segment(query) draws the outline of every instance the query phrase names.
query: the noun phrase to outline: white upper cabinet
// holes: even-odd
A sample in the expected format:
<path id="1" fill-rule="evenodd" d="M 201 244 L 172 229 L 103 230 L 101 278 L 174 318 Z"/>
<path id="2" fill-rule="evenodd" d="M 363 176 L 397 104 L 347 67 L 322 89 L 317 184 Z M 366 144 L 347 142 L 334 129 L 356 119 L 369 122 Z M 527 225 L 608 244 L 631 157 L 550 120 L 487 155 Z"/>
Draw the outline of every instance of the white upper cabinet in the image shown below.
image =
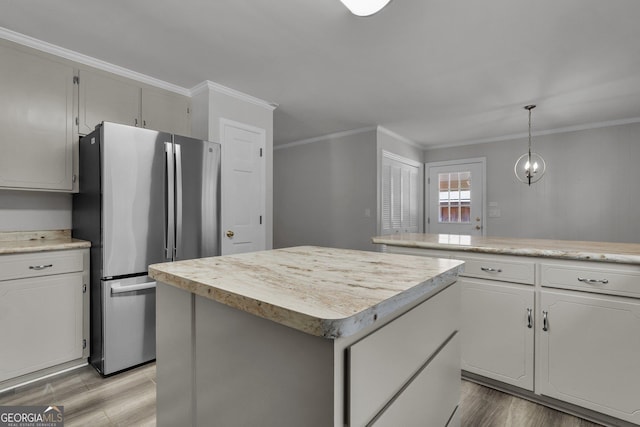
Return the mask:
<path id="1" fill-rule="evenodd" d="M 80 81 L 79 104 L 79 133 L 85 135 L 93 131 L 96 125 L 106 121 L 136 126 L 140 123 L 140 87 L 129 80 L 98 71 L 80 70 L 79 75 Z"/>
<path id="2" fill-rule="evenodd" d="M 29 189 L 56 191 L 73 191 L 73 177 L 74 125 L 74 67 L 33 53 L 27 50 L 0 43 L 0 134 L 0 188 Z"/>
<path id="3" fill-rule="evenodd" d="M 190 98 L 182 95 L 161 89 L 143 86 L 132 80 L 97 70 L 84 70 L 80 72 L 79 107 L 78 130 L 80 134 L 85 135 L 93 131 L 96 125 L 104 121 L 142 127 L 172 133 L 189 136 L 191 127 L 189 114 Z"/>
<path id="4" fill-rule="evenodd" d="M 191 136 L 191 126 L 189 114 L 190 102 L 190 98 L 179 94 L 159 89 L 151 88 L 142 88 L 142 100 L 141 105 L 142 127 L 187 136 Z"/>

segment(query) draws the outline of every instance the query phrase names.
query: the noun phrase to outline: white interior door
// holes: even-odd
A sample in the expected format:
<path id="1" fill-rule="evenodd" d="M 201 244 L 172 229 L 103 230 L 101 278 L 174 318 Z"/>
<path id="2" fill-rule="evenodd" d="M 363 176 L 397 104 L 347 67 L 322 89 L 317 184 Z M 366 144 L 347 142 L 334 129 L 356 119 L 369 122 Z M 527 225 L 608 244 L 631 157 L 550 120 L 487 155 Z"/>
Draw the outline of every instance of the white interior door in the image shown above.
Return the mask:
<path id="1" fill-rule="evenodd" d="M 427 163 L 425 176 L 428 196 L 428 214 L 426 218 L 425 228 L 429 233 L 444 234 L 484 235 L 485 222 L 483 214 L 485 202 L 485 158 L 445 162 Z"/>
<path id="2" fill-rule="evenodd" d="M 266 239 L 265 214 L 265 155 L 266 133 L 263 129 L 225 119 L 220 119 L 220 125 L 222 152 L 221 171 L 222 177 L 221 181 L 222 191 L 221 221 L 222 239 L 221 251 L 223 255 L 256 251 L 265 249 Z"/>

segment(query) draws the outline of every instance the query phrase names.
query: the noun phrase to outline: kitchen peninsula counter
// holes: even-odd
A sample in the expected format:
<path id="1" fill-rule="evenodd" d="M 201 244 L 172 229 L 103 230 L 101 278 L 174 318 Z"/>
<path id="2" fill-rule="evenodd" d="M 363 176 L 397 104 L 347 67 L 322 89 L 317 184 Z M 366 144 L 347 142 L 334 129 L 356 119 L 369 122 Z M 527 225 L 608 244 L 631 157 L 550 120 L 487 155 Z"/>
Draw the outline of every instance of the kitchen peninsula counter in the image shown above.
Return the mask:
<path id="1" fill-rule="evenodd" d="M 558 408 L 605 425 L 628 426 L 640 424 L 640 366 L 638 362 L 640 327 L 640 244 L 425 234 L 400 234 L 374 237 L 372 242 L 382 245 L 387 253 L 463 260 L 465 264 L 457 283 L 461 290 L 461 365 L 463 377 L 494 387 L 516 393 L 543 404 Z"/>
<path id="2" fill-rule="evenodd" d="M 456 284 L 460 261 L 317 247 L 298 247 L 153 265 L 148 272 L 157 282 L 157 325 L 158 425 L 194 424 L 241 425 L 364 425 L 374 420 L 380 424 L 402 422 L 416 416 L 434 420 L 434 425 L 445 425 L 455 412 L 459 396 L 458 328 L 459 316 L 459 291 Z M 421 395 L 432 386 L 438 389 L 439 402 L 426 405 Z"/>
<path id="3" fill-rule="evenodd" d="M 490 237 L 463 235 L 407 233 L 399 234 L 372 237 L 373 244 L 381 244 L 398 247 L 479 253 L 561 259 L 581 261 L 596 261 L 613 263 L 640 264 L 640 244 L 632 243 L 621 243 L 520 238 Z"/>

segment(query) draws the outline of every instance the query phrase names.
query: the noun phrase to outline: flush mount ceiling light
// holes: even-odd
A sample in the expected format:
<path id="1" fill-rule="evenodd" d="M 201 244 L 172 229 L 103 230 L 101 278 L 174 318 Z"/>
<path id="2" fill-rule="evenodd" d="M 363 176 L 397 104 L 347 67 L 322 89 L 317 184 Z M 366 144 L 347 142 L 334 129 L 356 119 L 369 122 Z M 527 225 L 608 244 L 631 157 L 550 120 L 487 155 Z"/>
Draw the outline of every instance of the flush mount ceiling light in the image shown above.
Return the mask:
<path id="1" fill-rule="evenodd" d="M 517 161 L 514 168 L 515 174 L 518 180 L 529 185 L 536 182 L 541 179 L 545 172 L 546 166 L 544 159 L 538 154 L 531 151 L 531 110 L 537 106 L 535 105 L 528 105 L 524 107 L 528 111 L 529 115 L 528 148 L 528 152 L 521 156 Z"/>
<path id="2" fill-rule="evenodd" d="M 354 15 L 363 17 L 370 16 L 378 12 L 386 6 L 391 0 L 340 0 Z"/>

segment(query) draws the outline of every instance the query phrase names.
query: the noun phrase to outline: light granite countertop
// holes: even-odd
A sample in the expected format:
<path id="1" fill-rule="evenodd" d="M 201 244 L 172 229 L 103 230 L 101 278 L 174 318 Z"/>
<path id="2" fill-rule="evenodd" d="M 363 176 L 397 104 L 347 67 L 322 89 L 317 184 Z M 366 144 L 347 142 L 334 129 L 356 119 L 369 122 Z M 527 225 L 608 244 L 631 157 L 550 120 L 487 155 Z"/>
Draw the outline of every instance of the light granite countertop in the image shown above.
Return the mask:
<path id="1" fill-rule="evenodd" d="M 373 237 L 372 242 L 376 244 L 384 244 L 394 246 L 440 250 L 464 251 L 468 252 L 536 257 L 633 264 L 640 264 L 640 244 L 630 243 L 619 243 L 555 240 L 491 237 L 460 235 L 409 233 Z"/>
<path id="2" fill-rule="evenodd" d="M 90 248 L 91 242 L 72 238 L 70 230 L 50 230 L 48 231 L 7 232 L 0 232 L 0 255 L 38 252 L 75 249 L 82 248 Z"/>
<path id="3" fill-rule="evenodd" d="M 351 335 L 396 311 L 455 282 L 462 261 L 307 246 L 150 265 L 148 274 L 156 280 L 310 334 L 330 339 Z"/>

